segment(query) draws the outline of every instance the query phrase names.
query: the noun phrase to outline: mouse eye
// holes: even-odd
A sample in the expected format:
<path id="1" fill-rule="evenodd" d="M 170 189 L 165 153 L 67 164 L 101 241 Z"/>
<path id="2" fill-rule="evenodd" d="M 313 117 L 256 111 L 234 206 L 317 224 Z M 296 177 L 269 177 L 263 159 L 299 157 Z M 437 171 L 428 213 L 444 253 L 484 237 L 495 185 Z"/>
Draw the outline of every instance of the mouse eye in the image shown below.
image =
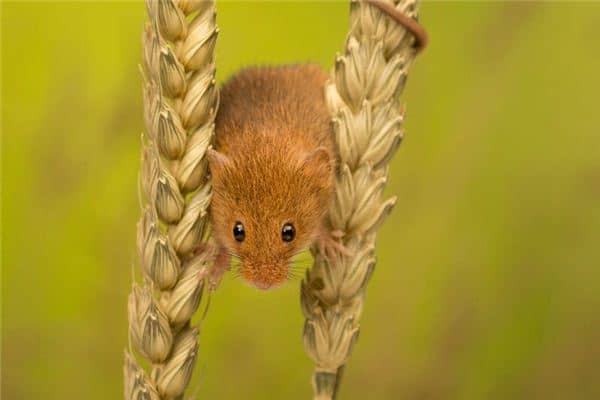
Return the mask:
<path id="1" fill-rule="evenodd" d="M 286 242 L 291 242 L 295 237 L 295 230 L 294 226 L 290 223 L 285 223 L 282 229 L 282 240 Z"/>
<path id="2" fill-rule="evenodd" d="M 234 226 L 233 231 L 233 235 L 236 241 L 241 242 L 245 239 L 245 232 L 243 224 L 241 222 L 237 221 Z"/>

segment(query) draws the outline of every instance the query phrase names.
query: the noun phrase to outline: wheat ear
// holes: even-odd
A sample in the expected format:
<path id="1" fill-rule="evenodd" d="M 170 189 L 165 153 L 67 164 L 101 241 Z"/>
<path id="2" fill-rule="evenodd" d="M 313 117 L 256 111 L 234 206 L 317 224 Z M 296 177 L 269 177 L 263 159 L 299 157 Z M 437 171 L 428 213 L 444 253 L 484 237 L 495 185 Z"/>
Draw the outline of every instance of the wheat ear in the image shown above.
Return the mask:
<path id="1" fill-rule="evenodd" d="M 328 106 L 333 118 L 335 138 L 340 161 L 334 201 L 329 214 L 330 229 L 343 233 L 343 243 L 352 256 L 343 256 L 333 265 L 314 249 L 315 261 L 301 285 L 301 305 L 305 316 L 304 337 L 305 348 L 316 365 L 313 377 L 314 399 L 335 399 L 343 370 L 359 332 L 359 320 L 362 310 L 366 286 L 375 266 L 375 248 L 376 232 L 381 223 L 390 213 L 396 202 L 396 198 L 383 199 L 382 194 L 388 178 L 388 163 L 400 144 L 402 138 L 403 114 L 399 99 L 406 81 L 408 70 L 417 52 L 413 46 L 415 38 L 400 25 L 377 8 L 364 2 L 351 1 L 350 26 L 343 55 L 338 55 L 326 91 Z M 407 16 L 417 19 L 418 0 L 389 0 L 390 4 Z"/>
<path id="2" fill-rule="evenodd" d="M 198 328 L 191 326 L 191 318 L 200 305 L 211 256 L 201 242 L 205 240 L 208 221 L 207 211 L 211 197 L 211 191 L 206 156 L 214 134 L 214 119 L 218 104 L 218 93 L 215 86 L 214 50 L 217 32 L 214 1 L 180 0 L 146 1 L 148 19 L 143 34 L 143 80 L 144 118 L 146 135 L 143 141 L 140 189 L 143 198 L 142 213 L 137 232 L 137 251 L 143 279 L 143 284 L 134 284 L 128 304 L 130 348 L 125 355 L 125 399 L 180 399 L 190 380 L 198 353 Z M 144 370 L 133 355 L 133 349 L 150 364 L 150 373 Z"/>

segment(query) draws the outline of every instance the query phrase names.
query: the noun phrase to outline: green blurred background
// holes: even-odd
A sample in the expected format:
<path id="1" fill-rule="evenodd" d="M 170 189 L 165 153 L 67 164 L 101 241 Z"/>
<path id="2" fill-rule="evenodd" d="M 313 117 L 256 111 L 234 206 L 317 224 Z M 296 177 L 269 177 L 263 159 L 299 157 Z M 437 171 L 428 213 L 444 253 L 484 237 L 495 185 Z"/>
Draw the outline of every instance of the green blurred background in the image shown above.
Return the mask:
<path id="1" fill-rule="evenodd" d="M 382 229 L 378 249 L 379 263 L 369 288 L 360 337 L 344 379 L 340 399 L 600 399 L 600 40 L 600 3 L 514 3 L 424 2 L 421 19 L 430 32 L 431 45 L 414 66 L 404 96 L 407 106 L 406 139 L 392 164 L 389 193 L 399 195 L 398 207 Z M 144 8 L 141 2 L 3 2 L 2 17 L 2 399 L 113 399 L 122 397 L 122 352 L 126 344 L 126 302 L 134 259 L 135 224 L 139 213 L 136 191 L 142 121 L 140 80 L 137 68 Z M 194 386 L 200 399 L 310 399 L 311 362 L 304 353 L 301 338 L 303 320 L 299 309 L 298 280 L 272 292 L 259 292 L 229 276 L 214 297 L 201 334 L 201 350 Z M 243 65 L 314 60 L 328 68 L 344 42 L 347 25 L 347 2 L 219 2 L 218 76 L 221 80 Z"/>

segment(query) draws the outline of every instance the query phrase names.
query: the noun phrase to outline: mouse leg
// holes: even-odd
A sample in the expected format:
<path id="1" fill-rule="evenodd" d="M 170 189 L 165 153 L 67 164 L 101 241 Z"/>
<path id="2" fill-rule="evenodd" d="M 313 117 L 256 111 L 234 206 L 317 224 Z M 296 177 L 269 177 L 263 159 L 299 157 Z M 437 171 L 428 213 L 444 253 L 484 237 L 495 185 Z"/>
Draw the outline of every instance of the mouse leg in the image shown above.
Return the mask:
<path id="1" fill-rule="evenodd" d="M 231 256 L 228 251 L 224 247 L 220 247 L 214 259 L 210 274 L 208 280 L 210 289 L 212 290 L 216 289 L 221 281 L 223 276 L 225 272 L 231 270 Z"/>
<path id="2" fill-rule="evenodd" d="M 201 253 L 210 253 L 210 259 L 213 263 L 212 267 L 208 275 L 208 281 L 209 287 L 212 291 L 217 288 L 225 272 L 231 270 L 231 257 L 226 249 L 223 247 L 218 246 L 212 243 L 202 243 L 193 251 L 193 255 L 197 255 Z"/>
<path id="3" fill-rule="evenodd" d="M 317 239 L 316 244 L 317 249 L 331 264 L 338 264 L 342 256 L 350 256 L 351 252 L 345 247 L 342 241 L 344 234 L 342 231 L 336 230 L 332 231 L 325 227 L 323 227 Z"/>

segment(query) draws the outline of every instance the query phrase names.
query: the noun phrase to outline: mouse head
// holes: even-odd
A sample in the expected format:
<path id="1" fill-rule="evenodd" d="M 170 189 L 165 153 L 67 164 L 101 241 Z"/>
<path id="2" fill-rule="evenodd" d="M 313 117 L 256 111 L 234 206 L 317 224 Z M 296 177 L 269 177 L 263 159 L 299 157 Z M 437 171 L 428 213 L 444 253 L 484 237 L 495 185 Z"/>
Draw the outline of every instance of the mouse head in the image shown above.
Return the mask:
<path id="1" fill-rule="evenodd" d="M 272 145 L 264 147 L 248 156 L 232 158 L 213 150 L 209 151 L 209 163 L 213 186 L 213 198 L 211 204 L 211 218 L 213 234 L 218 244 L 241 260 L 240 272 L 245 279 L 258 288 L 266 289 L 280 285 L 290 277 L 291 259 L 309 246 L 320 232 L 333 192 L 333 157 L 325 147 L 303 154 L 293 154 L 289 152 L 272 152 Z"/>

